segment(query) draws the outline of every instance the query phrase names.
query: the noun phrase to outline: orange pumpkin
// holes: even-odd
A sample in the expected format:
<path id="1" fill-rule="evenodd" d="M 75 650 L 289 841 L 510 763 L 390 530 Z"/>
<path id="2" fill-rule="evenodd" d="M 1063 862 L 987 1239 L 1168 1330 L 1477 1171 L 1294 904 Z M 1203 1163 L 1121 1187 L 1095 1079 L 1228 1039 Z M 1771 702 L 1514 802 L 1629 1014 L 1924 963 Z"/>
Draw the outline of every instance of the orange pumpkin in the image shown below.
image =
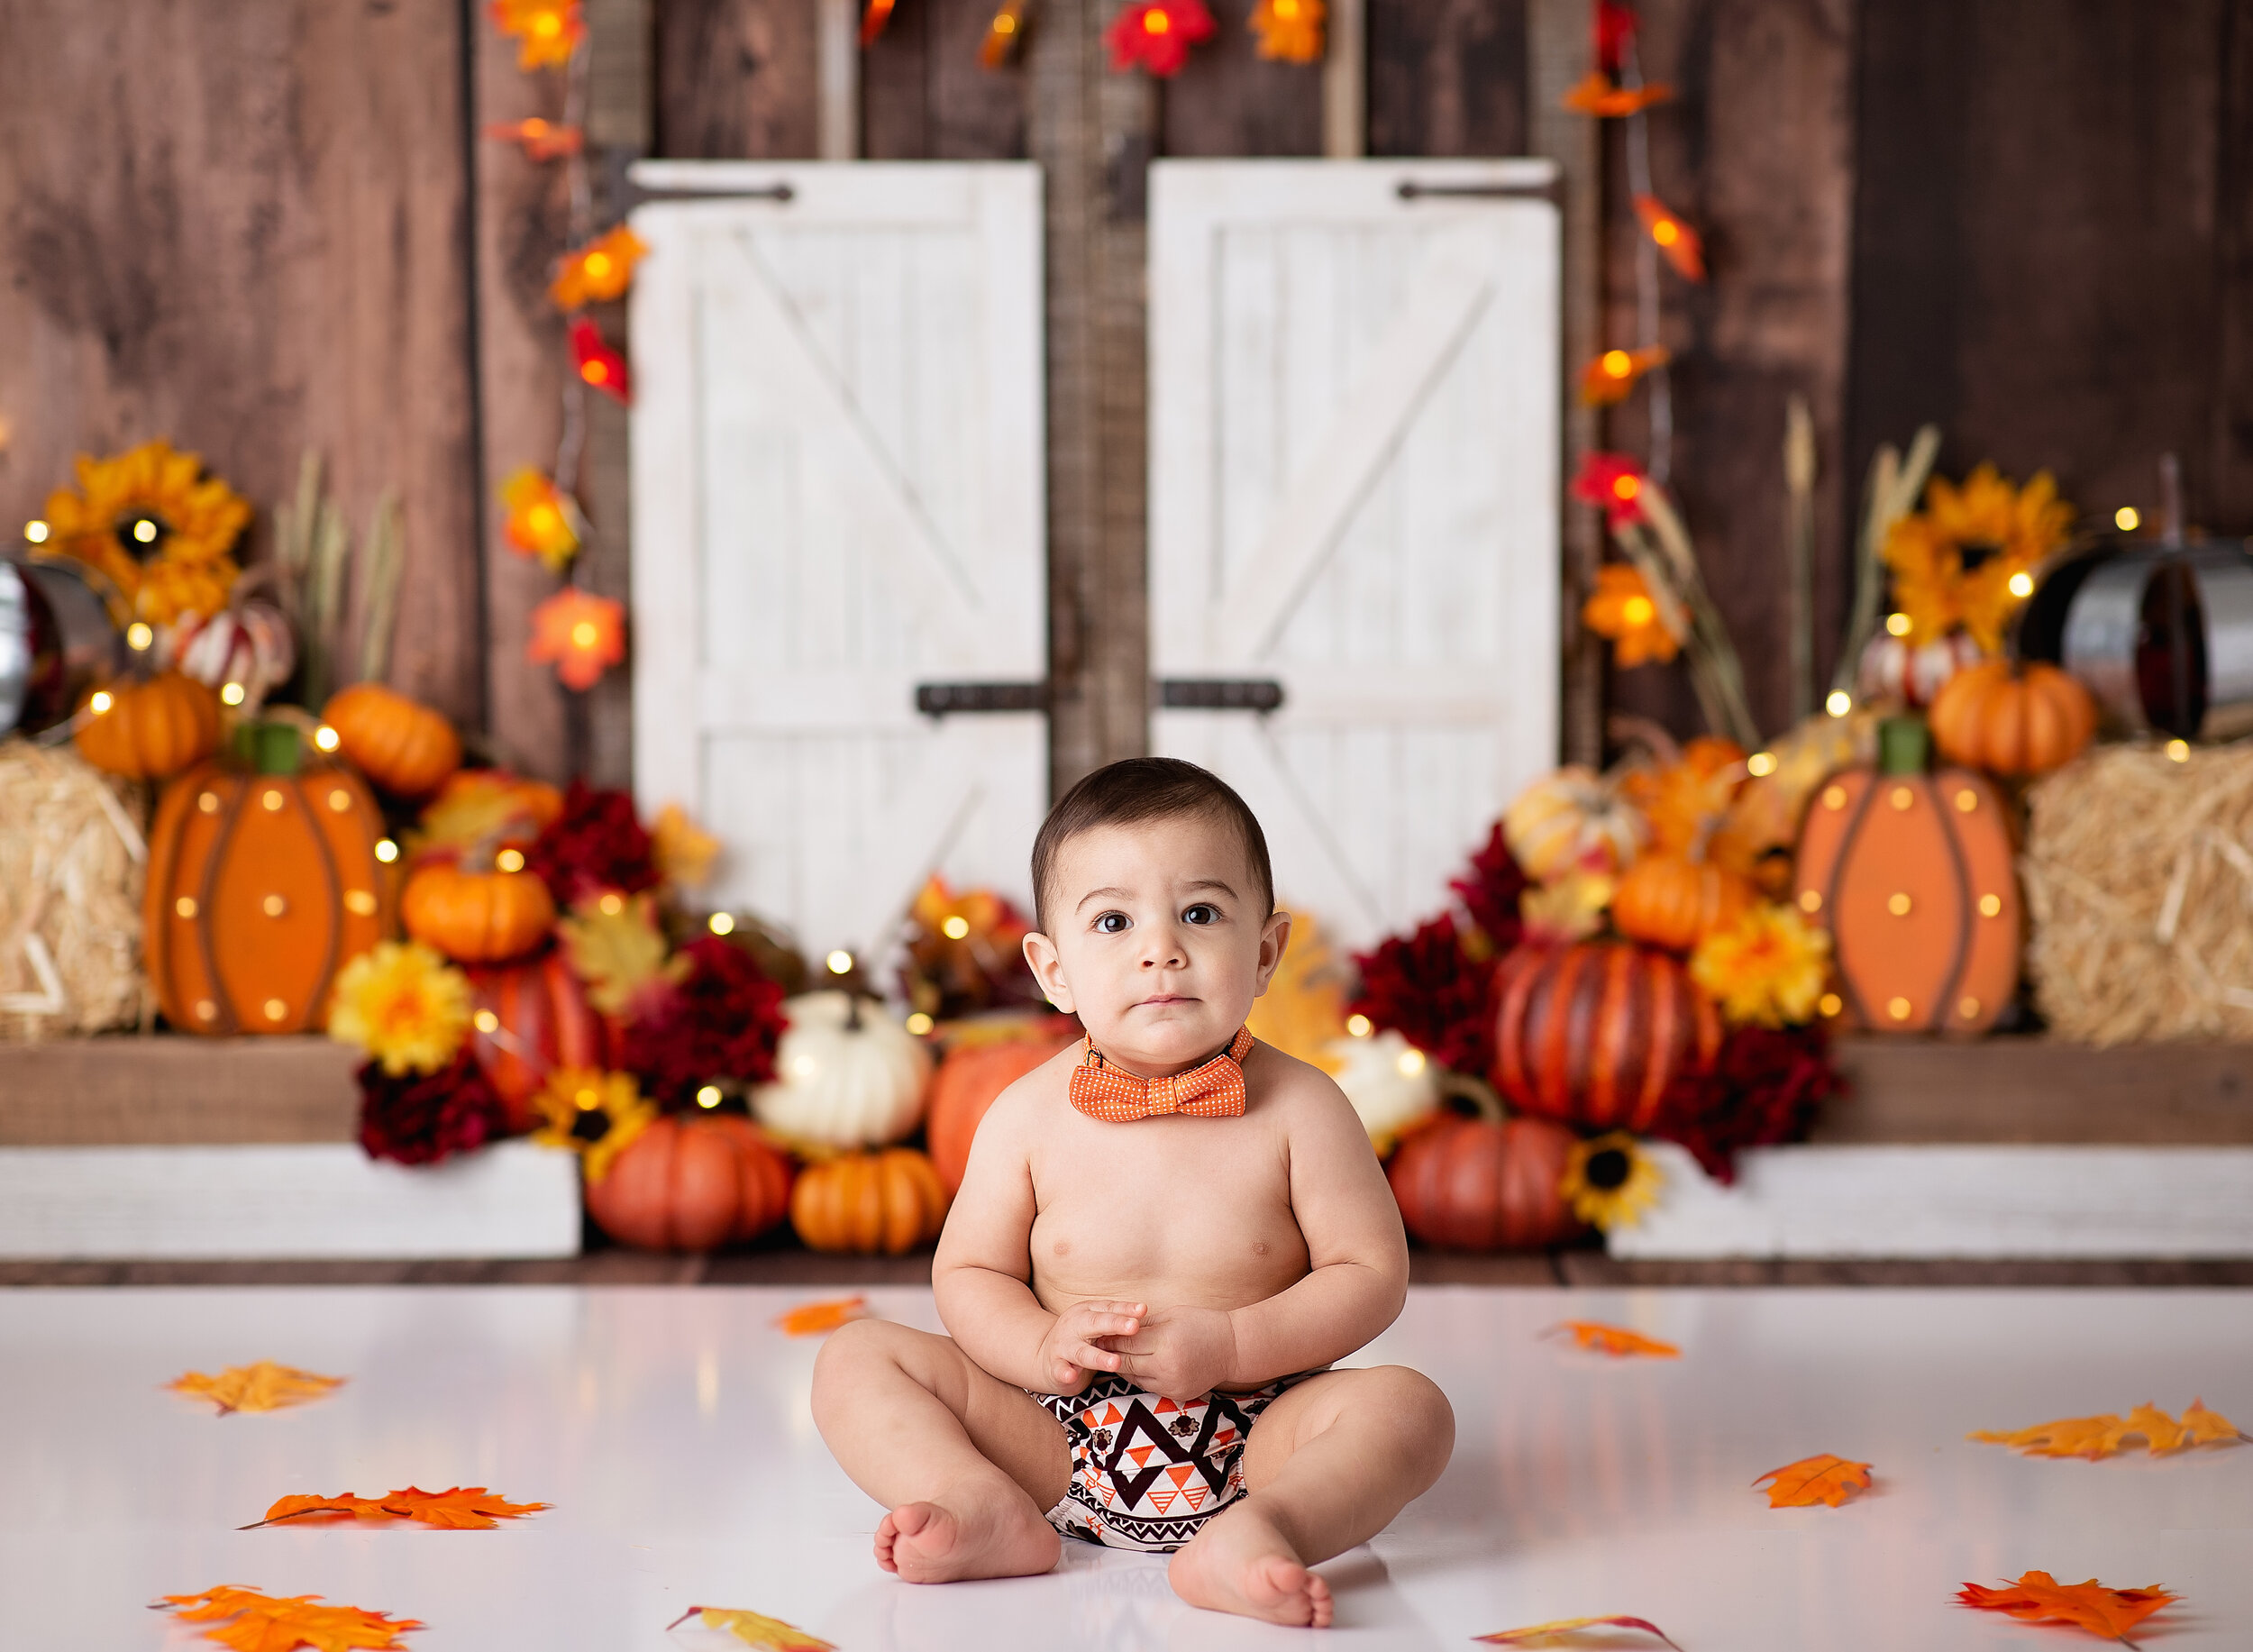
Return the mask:
<path id="1" fill-rule="evenodd" d="M 2053 665 L 1991 661 L 1962 670 L 1941 688 L 1929 713 L 1932 737 L 1942 757 L 1951 762 L 2011 777 L 2037 775 L 2059 767 L 2084 751 L 2094 734 L 2098 713 L 2093 695 L 2076 679 Z"/>
<path id="2" fill-rule="evenodd" d="M 790 1207 L 792 1175 L 789 1160 L 745 1118 L 732 1115 L 662 1117 L 643 1128 L 584 1193 L 588 1212 L 606 1234 L 623 1244 L 650 1250 L 699 1252 L 754 1238 L 780 1221 Z"/>
<path id="3" fill-rule="evenodd" d="M 937 1066 L 929 1091 L 926 1129 L 930 1156 L 950 1198 L 960 1190 L 976 1129 L 985 1112 L 1004 1090 L 1074 1041 L 1078 1034 L 1044 1031 L 1037 1023 L 1026 1036 L 960 1045 L 948 1053 Z"/>
<path id="4" fill-rule="evenodd" d="M 433 792 L 459 768 L 461 758 L 461 742 L 450 722 L 442 714 L 382 685 L 364 682 L 342 689 L 329 699 L 322 720 L 336 732 L 342 753 L 386 790 L 400 797 L 415 798 Z"/>
<path id="5" fill-rule="evenodd" d="M 73 737 L 79 754 L 94 766 L 134 780 L 169 777 L 212 754 L 220 740 L 220 701 L 212 688 L 176 671 L 163 672 L 142 682 L 120 682 L 90 697 L 87 717 Z"/>
<path id="6" fill-rule="evenodd" d="M 1709 1070 L 1719 1051 L 1722 1033 L 1717 1009 L 1692 983 L 1683 964 L 1667 954 L 1623 942 L 1600 941 L 1561 946 L 1522 945 L 1502 959 L 1495 976 L 1496 1032 L 1491 1082 L 1506 1099 L 1526 1110 L 1589 1127 L 1646 1131 L 1656 1118 L 1666 1089 L 1677 1076 Z"/>
<path id="7" fill-rule="evenodd" d="M 408 880 L 402 900 L 402 914 L 407 933 L 465 964 L 498 963 L 527 954 L 552 932 L 556 915 L 553 899 L 543 880 L 530 872 L 471 871 L 456 864 L 438 863 L 419 867 Z"/>
<path id="8" fill-rule="evenodd" d="M 335 972 L 389 933 L 392 882 L 375 851 L 385 836 L 381 815 L 362 780 L 342 765 L 303 761 L 295 728 L 269 725 L 250 732 L 259 765 L 214 762 L 190 770 L 167 789 L 152 825 L 143 917 L 145 963 L 164 1014 L 177 1027 L 205 1034 L 290 1033 L 320 1027 Z"/>
<path id="9" fill-rule="evenodd" d="M 1925 731 L 1912 720 L 1895 719 L 1883 727 L 1880 766 L 1840 771 L 1816 796 L 1802 829 L 1796 863 L 1796 899 L 1804 915 L 1829 929 L 1844 1009 L 1851 1023 L 1884 1031 L 1977 1033 L 1990 1027 L 2017 990 L 2021 915 L 2009 821 L 2002 799 L 1989 780 L 1963 769 L 1924 773 Z"/>
<path id="10" fill-rule="evenodd" d="M 1408 1229 L 1421 1244 L 1442 1248 L 1474 1251 L 1540 1247 L 1571 1237 L 1582 1230 L 1559 1191 L 1567 1156 L 1575 1139 L 1571 1131 L 1547 1120 L 1523 1117 L 1497 1122 L 1449 1116 L 1406 1137 L 1386 1173 Z"/>
<path id="11" fill-rule="evenodd" d="M 1709 861 L 1674 854 L 1646 853 L 1631 866 L 1615 889 L 1610 908 L 1614 926 L 1626 936 L 1678 952 L 1689 952 L 1704 935 L 1730 924 L 1748 909 L 1757 897 L 1749 879 Z"/>
<path id="12" fill-rule="evenodd" d="M 792 1222 L 802 1241 L 816 1251 L 899 1255 L 935 1238 L 943 1227 L 950 1199 L 930 1158 L 917 1150 L 894 1147 L 872 1153 L 850 1154 L 807 1167 L 799 1176 L 789 1203 Z"/>
<path id="13" fill-rule="evenodd" d="M 588 1004 L 583 986 L 559 952 L 513 965 L 472 967 L 469 972 L 478 1011 L 489 1012 L 493 1027 L 472 1033 L 475 1057 L 504 1103 L 511 1131 L 521 1133 L 535 1127 L 542 1118 L 531 1103 L 552 1071 L 560 1068 L 612 1069 L 621 1065 L 618 1028 Z"/>

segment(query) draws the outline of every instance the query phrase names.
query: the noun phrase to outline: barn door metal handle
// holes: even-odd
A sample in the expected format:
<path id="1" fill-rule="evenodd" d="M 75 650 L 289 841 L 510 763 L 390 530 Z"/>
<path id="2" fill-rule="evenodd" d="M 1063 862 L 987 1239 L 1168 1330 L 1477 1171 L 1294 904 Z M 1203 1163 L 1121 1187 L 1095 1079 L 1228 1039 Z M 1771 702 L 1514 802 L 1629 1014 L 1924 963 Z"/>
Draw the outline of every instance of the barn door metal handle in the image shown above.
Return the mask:
<path id="1" fill-rule="evenodd" d="M 1249 710 L 1263 715 L 1273 712 L 1284 703 L 1283 685 L 1272 680 L 1169 679 L 1157 682 L 1157 701 L 1162 707 L 1176 709 Z"/>
<path id="2" fill-rule="evenodd" d="M 935 718 L 956 714 L 1044 712 L 1048 709 L 1048 683 L 1045 680 L 1036 681 L 939 682 L 917 684 L 915 694 L 916 708 L 919 714 Z"/>
<path id="3" fill-rule="evenodd" d="M 1554 180 L 1537 184 L 1428 184 L 1405 178 L 1398 184 L 1396 193 L 1402 201 L 1412 201 L 1427 198 L 1486 198 L 1491 199 L 1531 198 L 1555 201 L 1558 196 L 1558 186 Z"/>
<path id="4" fill-rule="evenodd" d="M 737 200 L 767 200 L 786 205 L 795 198 L 796 190 L 788 183 L 779 182 L 771 185 L 740 187 L 687 188 L 653 188 L 632 184 L 628 185 L 629 206 L 652 202 Z"/>

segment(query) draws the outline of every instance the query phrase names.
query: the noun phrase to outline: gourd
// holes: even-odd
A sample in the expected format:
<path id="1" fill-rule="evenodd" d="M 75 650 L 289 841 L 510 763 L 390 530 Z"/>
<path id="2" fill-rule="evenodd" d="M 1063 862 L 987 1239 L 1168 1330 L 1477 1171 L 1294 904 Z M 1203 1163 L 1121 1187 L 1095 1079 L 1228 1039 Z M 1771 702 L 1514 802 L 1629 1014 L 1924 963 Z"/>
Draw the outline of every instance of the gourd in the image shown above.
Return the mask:
<path id="1" fill-rule="evenodd" d="M 1874 637 L 1865 646 L 1856 667 L 1856 697 L 1864 700 L 1893 700 L 1913 707 L 1929 707 L 1941 689 L 1961 671 L 1985 658 L 1977 643 L 1960 630 L 1931 642 L 1914 645 L 1902 638 L 1883 634 Z"/>
<path id="2" fill-rule="evenodd" d="M 288 620 L 278 607 L 267 601 L 243 600 L 207 616 L 185 616 L 172 625 L 167 643 L 173 662 L 184 674 L 217 689 L 231 682 L 240 688 L 235 699 L 246 714 L 255 714 L 269 691 L 286 682 L 296 669 L 296 650 Z"/>
<path id="3" fill-rule="evenodd" d="M 919 1123 L 931 1063 L 926 1045 L 874 1001 L 843 990 L 825 990 L 792 997 L 782 1005 L 789 1022 L 776 1050 L 775 1080 L 752 1091 L 751 1109 L 760 1122 L 787 1139 L 818 1148 L 851 1148 L 895 1141 L 911 1133 Z"/>
<path id="4" fill-rule="evenodd" d="M 503 1101 L 512 1133 L 529 1131 L 541 1121 L 532 1101 L 552 1070 L 562 1068 L 611 1069 L 619 1066 L 620 1041 L 616 1027 L 588 1005 L 582 984 L 560 953 L 552 952 L 523 963 L 469 969 L 479 1025 L 472 1034 L 474 1056 Z M 481 1025 L 488 1015 L 492 1018 L 489 1029 Z"/>
<path id="5" fill-rule="evenodd" d="M 1613 894 L 1610 908 L 1614 926 L 1625 936 L 1678 952 L 1687 953 L 1707 934 L 1728 926 L 1750 908 L 1757 897 L 1749 879 L 1705 859 L 1679 854 L 1646 853 L 1624 874 Z"/>
<path id="6" fill-rule="evenodd" d="M 2011 777 L 2037 775 L 2062 766 L 2087 746 L 2095 730 L 2097 713 L 2093 698 L 2078 680 L 2053 665 L 1990 661 L 1958 672 L 1938 692 L 1929 713 L 1932 738 L 1942 757 L 1951 762 Z"/>
<path id="7" fill-rule="evenodd" d="M 1720 1046 L 1721 1029 L 1716 1007 L 1695 989 L 1682 963 L 1665 953 L 1626 942 L 1597 941 L 1558 946 L 1521 946 L 1501 960 L 1495 976 L 1496 1027 L 1491 1082 L 1505 1099 L 1525 1110 L 1587 1127 L 1646 1131 L 1658 1117 L 1665 1093 L 1676 1076 L 1710 1070 Z"/>
<path id="8" fill-rule="evenodd" d="M 141 682 L 122 680 L 91 697 L 86 719 L 77 729 L 73 740 L 81 756 L 96 767 L 132 780 L 152 780 L 172 775 L 209 756 L 218 746 L 221 733 L 219 699 L 212 689 L 177 671 L 164 671 Z"/>
<path id="9" fill-rule="evenodd" d="M 943 1227 L 950 1199 L 929 1156 L 915 1149 L 894 1147 L 875 1152 L 850 1154 L 810 1165 L 800 1173 L 791 1196 L 790 1215 L 796 1232 L 809 1247 L 818 1251 L 898 1255 L 935 1238 Z"/>
<path id="10" fill-rule="evenodd" d="M 1471 1251 L 1540 1247 L 1571 1237 L 1582 1229 L 1558 1191 L 1574 1136 L 1557 1124 L 1541 1118 L 1477 1119 L 1449 1116 L 1407 1137 L 1391 1161 L 1387 1175 L 1409 1232 L 1427 1246 Z"/>
<path id="11" fill-rule="evenodd" d="M 403 798 L 420 798 L 434 791 L 461 766 L 461 743 L 451 723 L 442 714 L 382 685 L 366 682 L 346 688 L 329 698 L 322 720 L 337 734 L 342 753 L 386 790 Z"/>
<path id="12" fill-rule="evenodd" d="M 1646 834 L 1643 818 L 1613 784 L 1583 765 L 1566 765 L 1528 786 L 1504 813 L 1505 841 L 1522 868 L 1537 881 L 1546 882 L 1576 869 L 1610 872 L 1632 861 Z"/>
<path id="13" fill-rule="evenodd" d="M 392 884 L 375 851 L 385 836 L 381 815 L 363 781 L 342 766 L 306 759 L 294 727 L 252 725 L 240 732 L 243 755 L 192 768 L 166 790 L 152 825 L 143 917 L 145 964 L 165 1017 L 177 1027 L 201 1034 L 291 1033 L 318 1027 L 325 1014 L 331 984 L 341 967 L 389 933 Z"/>
<path id="14" fill-rule="evenodd" d="M 1423 1052 L 1410 1045 L 1404 1035 L 1393 1028 L 1365 1036 L 1339 1038 L 1326 1045 L 1327 1064 L 1364 1127 L 1379 1156 L 1386 1155 L 1401 1136 L 1430 1118 L 1440 1103 L 1438 1074 Z"/>
<path id="15" fill-rule="evenodd" d="M 2022 917 L 2010 827 L 2002 800 L 1990 781 L 1962 768 L 1924 772 L 1928 745 L 1921 724 L 1894 718 L 1882 731 L 1879 765 L 1837 773 L 1818 796 L 1807 815 L 1797 857 L 1795 899 L 1804 916 L 1829 930 L 1842 1003 L 1848 1023 L 1883 1031 L 1978 1033 L 1991 1027 L 2017 990 Z"/>
<path id="16" fill-rule="evenodd" d="M 946 1053 L 937 1064 L 930 1084 L 926 1121 L 926 1137 L 930 1156 L 950 1197 L 960 1190 L 979 1122 L 1005 1089 L 1074 1042 L 1077 1035 L 1061 1030 L 1066 1024 L 1059 1018 L 1048 1018 L 1028 1025 L 1021 1035 L 961 1045 Z"/>
<path id="17" fill-rule="evenodd" d="M 474 870 L 443 863 L 423 865 L 410 876 L 401 902 L 406 932 L 463 963 L 493 963 L 521 956 L 540 944 L 552 931 L 556 915 L 553 899 L 539 876 L 525 871 Z"/>
<path id="18" fill-rule="evenodd" d="M 733 1115 L 662 1117 L 645 1127 L 616 1158 L 606 1173 L 585 1187 L 586 1209 L 604 1232 L 623 1244 L 649 1250 L 701 1252 L 753 1239 L 780 1222 L 789 1210 L 792 1174 L 789 1160 L 745 1119 Z"/>

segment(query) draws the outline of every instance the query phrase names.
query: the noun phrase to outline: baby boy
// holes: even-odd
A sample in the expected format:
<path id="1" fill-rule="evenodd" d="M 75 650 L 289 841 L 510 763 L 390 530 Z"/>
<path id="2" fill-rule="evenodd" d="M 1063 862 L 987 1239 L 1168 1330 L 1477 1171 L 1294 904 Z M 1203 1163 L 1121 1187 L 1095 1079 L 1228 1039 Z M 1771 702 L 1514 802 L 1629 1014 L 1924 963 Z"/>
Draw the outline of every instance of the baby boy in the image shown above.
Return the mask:
<path id="1" fill-rule="evenodd" d="M 889 1510 L 874 1537 L 879 1564 L 917 1583 L 1044 1573 L 1060 1556 L 1060 1533 L 1114 1547 L 1171 1553 L 1170 1582 L 1190 1603 L 1296 1626 L 1330 1623 L 1328 1586 L 1308 1568 L 1372 1537 L 1439 1476 L 1453 1447 L 1452 1410 L 1433 1383 L 1405 1367 L 1330 1370 L 1389 1325 L 1402 1307 L 1409 1264 L 1400 1218 L 1357 1116 L 1327 1074 L 1250 1038 L 1244 1023 L 1284 953 L 1290 918 L 1275 911 L 1265 839 L 1250 810 L 1223 781 L 1186 762 L 1143 758 L 1113 764 L 1084 779 L 1054 808 L 1033 849 L 1039 931 L 1026 937 L 1026 957 L 1052 1002 L 1079 1016 L 1089 1036 L 1003 1092 L 982 1120 L 933 1267 L 944 1337 L 876 1320 L 845 1325 L 824 1347 L 814 1378 L 814 1417 L 845 1473 Z"/>

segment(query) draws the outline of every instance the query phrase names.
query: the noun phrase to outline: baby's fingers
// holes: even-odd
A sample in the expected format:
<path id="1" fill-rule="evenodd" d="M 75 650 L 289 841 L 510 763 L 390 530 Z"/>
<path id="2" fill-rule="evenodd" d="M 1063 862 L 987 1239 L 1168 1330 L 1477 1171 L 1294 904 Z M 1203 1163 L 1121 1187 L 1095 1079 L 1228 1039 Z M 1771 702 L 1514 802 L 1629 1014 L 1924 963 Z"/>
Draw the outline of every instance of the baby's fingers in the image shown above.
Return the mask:
<path id="1" fill-rule="evenodd" d="M 1060 1352 L 1061 1356 L 1089 1369 L 1117 1373 L 1120 1366 L 1120 1355 L 1103 1348 L 1090 1341 L 1079 1340 L 1066 1345 Z"/>

